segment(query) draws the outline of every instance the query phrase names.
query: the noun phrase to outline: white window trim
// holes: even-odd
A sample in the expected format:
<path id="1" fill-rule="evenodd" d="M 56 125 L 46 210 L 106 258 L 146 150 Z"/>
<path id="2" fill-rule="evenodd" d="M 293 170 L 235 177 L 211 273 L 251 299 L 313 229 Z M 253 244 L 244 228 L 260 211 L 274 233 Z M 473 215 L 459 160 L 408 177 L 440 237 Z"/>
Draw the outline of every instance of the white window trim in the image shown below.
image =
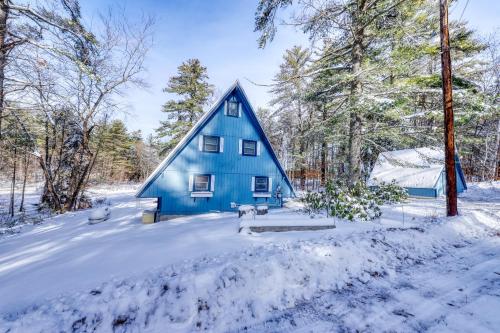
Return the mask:
<path id="1" fill-rule="evenodd" d="M 199 150 L 203 152 L 212 153 L 219 153 L 223 152 L 223 144 L 224 142 L 223 137 L 216 135 L 207 135 L 207 137 L 219 138 L 218 139 L 218 150 L 216 151 L 205 150 L 205 142 L 204 135 L 200 135 L 199 138 Z"/>
<path id="2" fill-rule="evenodd" d="M 209 191 L 194 191 L 194 180 L 195 174 L 191 174 L 189 177 L 188 191 L 190 192 L 190 196 L 193 197 L 213 197 L 213 193 L 215 189 L 215 175 L 211 174 L 210 177 L 210 186 Z"/>
<path id="3" fill-rule="evenodd" d="M 271 197 L 271 193 L 269 192 L 254 192 L 253 195 L 254 198 L 263 198 L 261 197 L 269 198 Z"/>
<path id="4" fill-rule="evenodd" d="M 203 135 L 199 135 L 199 140 L 198 144 L 199 148 L 199 151 L 203 151 L 203 144 L 204 138 L 203 140 Z"/>
<path id="5" fill-rule="evenodd" d="M 257 156 L 257 151 L 258 141 L 249 139 L 240 139 L 239 144 L 239 153 L 240 155 L 253 157 Z M 248 142 L 254 142 L 255 144 L 255 155 L 245 154 L 244 153 L 245 145 L 244 147 L 245 141 Z"/>
<path id="6" fill-rule="evenodd" d="M 191 192 L 193 191 L 194 183 L 194 176 L 192 173 L 189 177 L 188 189 L 190 193 Z"/>
<path id="7" fill-rule="evenodd" d="M 241 139 L 239 139 L 239 154 L 242 155 L 243 150 L 242 148 L 243 144 L 243 140 Z"/>
<path id="8" fill-rule="evenodd" d="M 191 197 L 195 197 L 193 198 L 200 197 L 213 197 L 213 192 L 205 191 L 203 192 L 191 192 Z"/>
<path id="9" fill-rule="evenodd" d="M 229 99 L 232 101 L 226 100 L 225 99 L 224 106 L 224 115 L 234 117 L 241 117 L 242 109 L 242 103 L 237 101 L 237 99 L 233 100 L 231 100 L 232 98 Z M 230 116 L 228 106 L 229 108 L 229 103 L 234 103 L 234 101 L 237 105 L 237 114 L 235 115 L 231 115 Z"/>
<path id="10" fill-rule="evenodd" d="M 272 177 L 267 177 L 268 179 L 268 192 L 256 192 L 255 189 L 255 176 L 252 176 L 251 186 L 251 190 L 253 193 L 253 197 L 271 197 L 273 189 L 272 185 L 273 181 Z"/>
<path id="11" fill-rule="evenodd" d="M 256 148 L 257 150 L 256 155 L 259 156 L 261 155 L 261 145 L 260 141 L 257 141 L 257 148 Z"/>

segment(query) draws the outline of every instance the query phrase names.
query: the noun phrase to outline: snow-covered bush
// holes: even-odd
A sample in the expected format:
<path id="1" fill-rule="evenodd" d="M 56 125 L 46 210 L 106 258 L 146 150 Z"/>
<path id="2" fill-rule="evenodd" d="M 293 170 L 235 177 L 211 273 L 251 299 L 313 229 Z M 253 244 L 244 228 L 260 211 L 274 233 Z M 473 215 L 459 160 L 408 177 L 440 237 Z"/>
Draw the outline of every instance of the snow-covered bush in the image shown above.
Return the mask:
<path id="1" fill-rule="evenodd" d="M 405 188 L 399 186 L 394 180 L 390 183 L 386 183 L 382 182 L 378 187 L 374 189 L 374 191 L 377 201 L 377 203 L 382 204 L 388 204 L 397 203 L 405 201 L 408 197 L 408 194 Z"/>
<path id="2" fill-rule="evenodd" d="M 363 221 L 373 220 L 381 216 L 381 212 L 374 193 L 372 192 L 361 182 L 357 183 L 353 186 L 348 186 L 344 184 L 337 182 L 328 181 L 323 192 L 308 192 L 303 199 L 306 209 L 309 214 L 315 214 L 321 211 L 326 212 L 327 216 L 335 217 L 352 221 L 358 220 Z"/>
<path id="3" fill-rule="evenodd" d="M 345 218 L 352 221 L 353 219 L 365 221 L 372 220 L 376 219 L 380 217 L 382 213 L 379 207 L 378 200 L 376 196 L 365 184 L 366 183 L 358 182 L 353 186 L 348 188 L 348 202 L 351 203 L 352 208 L 346 214 Z"/>
<path id="4" fill-rule="evenodd" d="M 307 192 L 303 198 L 302 199 L 305 205 L 305 211 L 310 214 L 317 214 L 322 210 L 323 210 L 325 206 L 323 201 L 324 199 L 322 193 L 314 192 Z"/>

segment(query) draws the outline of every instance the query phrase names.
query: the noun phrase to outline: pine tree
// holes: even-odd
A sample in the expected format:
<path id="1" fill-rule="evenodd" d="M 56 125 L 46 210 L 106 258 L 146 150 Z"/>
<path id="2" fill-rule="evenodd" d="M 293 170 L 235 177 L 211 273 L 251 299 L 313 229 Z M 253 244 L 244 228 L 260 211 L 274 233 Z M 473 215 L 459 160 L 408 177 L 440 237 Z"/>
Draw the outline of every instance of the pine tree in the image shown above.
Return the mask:
<path id="1" fill-rule="evenodd" d="M 331 87 L 334 93 L 330 96 L 346 106 L 346 110 L 349 115 L 348 176 L 351 184 L 355 183 L 362 177 L 363 169 L 362 161 L 363 149 L 363 137 L 367 120 L 367 115 L 381 107 L 378 98 L 385 91 L 385 87 L 380 83 L 380 70 L 384 69 L 383 55 L 388 46 L 390 31 L 398 28 L 394 23 L 399 16 L 405 1 L 397 0 L 382 0 L 378 1 L 356 0 L 343 1 L 337 0 L 321 1 L 299 2 L 301 15 L 292 18 L 293 23 L 300 27 L 313 38 L 323 38 L 328 45 L 328 51 L 322 56 L 330 59 L 330 64 L 337 69 L 340 75 L 338 83 Z M 272 39 L 276 30 L 274 21 L 278 10 L 291 5 L 293 1 L 289 0 L 261 0 L 257 9 L 255 30 L 262 32 L 259 40 L 260 46 L 264 46 L 266 42 Z M 339 85 L 344 87 L 342 93 L 337 93 Z"/>
<path id="2" fill-rule="evenodd" d="M 439 17 L 435 1 L 420 1 L 419 6 L 408 6 L 403 13 L 404 21 L 398 24 L 401 28 L 393 32 L 386 60 L 388 75 L 385 83 L 390 94 L 391 103 L 383 112 L 379 113 L 369 122 L 370 126 L 366 138 L 375 150 L 387 150 L 420 146 L 441 146 L 443 141 L 443 126 L 440 54 L 440 44 L 435 32 L 439 30 Z M 481 82 L 491 64 L 483 55 L 486 47 L 463 22 L 452 21 L 450 26 L 455 114 L 456 140 L 464 169 L 470 175 L 480 175 L 489 168 L 493 170 L 495 153 L 498 149 L 493 143 L 497 126 L 498 113 L 495 114 L 495 99 L 489 90 Z M 482 176 L 477 180 L 486 178 Z"/>
<path id="3" fill-rule="evenodd" d="M 311 58 L 311 64 L 306 72 L 284 81 L 284 91 L 278 91 L 275 95 L 293 94 L 294 88 L 289 83 L 300 79 L 307 83 L 305 100 L 312 116 L 311 127 L 307 132 L 307 145 L 306 154 L 311 160 L 307 163 L 315 169 L 318 157 L 322 180 L 328 172 L 338 178 L 347 178 L 351 182 L 367 176 L 379 152 L 388 150 L 424 146 L 441 146 L 443 141 L 442 97 L 440 73 L 440 60 L 438 3 L 431 0 L 399 1 L 388 0 L 371 2 L 362 0 L 339 1 L 335 0 L 314 1 L 296 1 L 299 9 L 290 20 L 323 45 Z M 485 54 L 484 46 L 463 22 L 452 22 L 450 29 L 452 54 L 457 146 L 467 173 L 479 180 L 492 178 L 499 155 L 498 91 L 498 58 L 493 41 L 487 50 L 490 54 Z M 292 0 L 261 0 L 257 9 L 255 29 L 262 33 L 258 43 L 262 47 L 273 38 L 276 31 L 274 24 L 278 10 L 293 4 Z M 288 132 L 297 131 L 297 127 L 293 126 Z M 319 145 L 320 156 L 316 153 Z"/>
<path id="4" fill-rule="evenodd" d="M 103 139 L 101 152 L 101 156 L 106 160 L 105 165 L 105 171 L 108 173 L 105 179 L 122 181 L 128 179 L 127 175 L 129 174 L 132 167 L 130 156 L 130 151 L 134 141 L 131 139 L 123 121 L 119 120 L 114 120 L 106 129 Z"/>
<path id="5" fill-rule="evenodd" d="M 177 75 L 170 78 L 167 87 L 163 90 L 166 92 L 176 94 L 182 98 L 179 100 L 171 99 L 163 107 L 162 111 L 167 114 L 167 121 L 160 121 L 160 126 L 156 131 L 159 138 L 165 138 L 168 140 L 161 149 L 161 153 L 164 154 L 173 149 L 182 138 L 191 128 L 203 113 L 203 109 L 213 94 L 213 86 L 208 83 L 207 67 L 202 66 L 198 59 L 190 59 L 179 65 Z"/>
<path id="6" fill-rule="evenodd" d="M 309 142 L 306 136 L 311 127 L 311 109 L 305 99 L 306 91 L 308 83 L 307 76 L 310 60 L 310 51 L 297 46 L 291 49 L 286 51 L 279 71 L 274 78 L 275 84 L 271 91 L 274 96 L 271 104 L 277 108 L 276 113 L 282 124 L 293 131 L 287 130 L 283 131 L 283 139 L 289 142 L 288 147 L 291 151 L 292 159 L 291 163 L 294 170 L 299 172 L 300 184 L 301 188 L 305 189 L 307 164 L 306 161 L 306 152 Z"/>

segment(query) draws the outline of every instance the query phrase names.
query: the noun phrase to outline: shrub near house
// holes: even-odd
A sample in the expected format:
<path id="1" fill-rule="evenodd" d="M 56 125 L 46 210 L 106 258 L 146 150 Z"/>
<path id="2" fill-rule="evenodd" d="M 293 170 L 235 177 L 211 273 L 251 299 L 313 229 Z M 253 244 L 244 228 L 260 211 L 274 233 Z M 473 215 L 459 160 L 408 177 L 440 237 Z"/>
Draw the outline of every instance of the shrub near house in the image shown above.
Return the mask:
<path id="1" fill-rule="evenodd" d="M 381 211 L 378 205 L 389 203 L 395 203 L 404 201 L 407 197 L 407 191 L 393 182 L 389 184 L 382 184 L 376 189 L 372 191 L 363 183 L 359 182 L 352 186 L 347 186 L 339 182 L 328 181 L 323 192 L 308 192 L 302 200 L 305 204 L 306 212 L 312 215 L 324 212 L 329 216 L 335 217 L 352 221 L 357 220 L 364 221 L 373 220 L 381 216 Z"/>

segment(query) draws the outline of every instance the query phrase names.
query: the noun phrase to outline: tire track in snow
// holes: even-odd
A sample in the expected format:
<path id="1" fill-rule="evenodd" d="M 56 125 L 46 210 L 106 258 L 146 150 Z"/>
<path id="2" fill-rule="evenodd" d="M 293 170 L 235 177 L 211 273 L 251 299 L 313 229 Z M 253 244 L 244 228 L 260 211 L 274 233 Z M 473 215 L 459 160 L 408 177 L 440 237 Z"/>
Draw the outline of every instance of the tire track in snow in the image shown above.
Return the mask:
<path id="1" fill-rule="evenodd" d="M 380 279 L 373 279 L 366 285 L 358 281 L 342 292 L 325 292 L 312 299 L 284 312 L 278 313 L 268 321 L 243 330 L 247 332 L 358 332 L 420 332 L 424 331 L 443 332 L 492 332 L 500 326 L 499 316 L 486 318 L 474 310 L 474 304 L 486 300 L 494 310 L 500 308 L 500 238 L 494 237 L 467 245 L 459 244 L 447 253 L 433 260 L 403 268 L 395 278 L 388 277 Z"/>

